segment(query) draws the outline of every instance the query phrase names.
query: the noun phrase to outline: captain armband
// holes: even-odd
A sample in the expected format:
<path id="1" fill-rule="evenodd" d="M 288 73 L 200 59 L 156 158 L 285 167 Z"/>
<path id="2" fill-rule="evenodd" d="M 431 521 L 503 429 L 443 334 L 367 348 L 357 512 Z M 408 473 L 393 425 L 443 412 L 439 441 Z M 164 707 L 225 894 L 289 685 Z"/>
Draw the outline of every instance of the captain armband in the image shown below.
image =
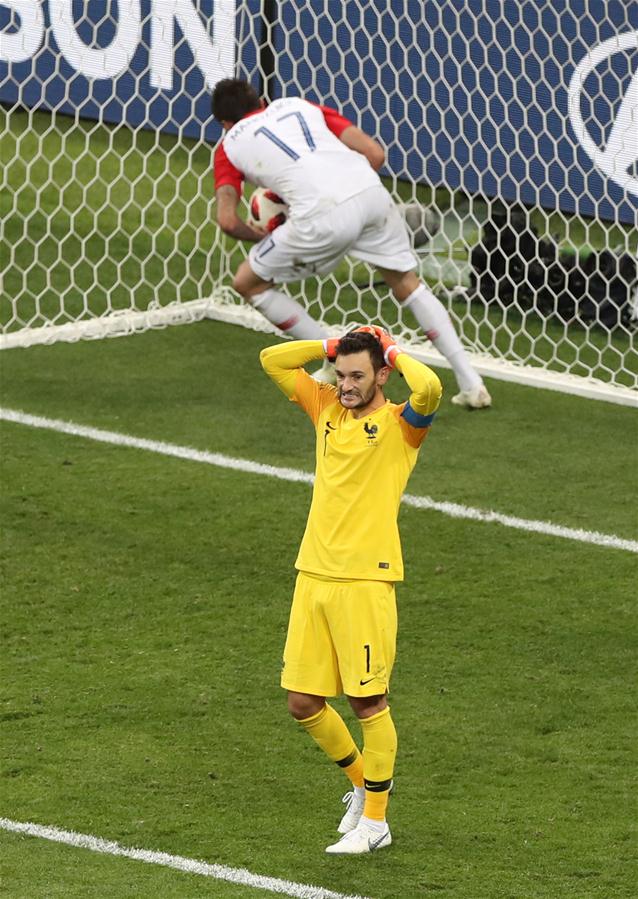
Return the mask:
<path id="1" fill-rule="evenodd" d="M 435 417 L 435 412 L 425 415 L 418 413 L 413 409 L 408 401 L 405 406 L 403 411 L 401 414 L 408 424 L 416 428 L 425 428 L 430 427 Z"/>

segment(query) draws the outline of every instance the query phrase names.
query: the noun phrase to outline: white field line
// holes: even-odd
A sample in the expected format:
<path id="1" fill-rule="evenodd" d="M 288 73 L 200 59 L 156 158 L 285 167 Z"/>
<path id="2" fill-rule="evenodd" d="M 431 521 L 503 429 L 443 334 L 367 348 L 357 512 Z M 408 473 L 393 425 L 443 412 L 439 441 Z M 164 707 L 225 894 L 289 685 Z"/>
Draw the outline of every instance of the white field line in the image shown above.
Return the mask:
<path id="1" fill-rule="evenodd" d="M 23 412 L 0 407 L 0 420 L 54 431 L 114 445 L 146 450 L 164 455 L 293 482 L 313 483 L 313 475 L 297 469 L 278 467 L 158 441 L 151 440 L 28 414 Z M 438 511 L 448 516 L 467 520 L 494 523 L 515 529 L 638 553 L 638 541 L 589 530 L 571 528 L 544 521 L 524 519 L 489 510 L 484 510 L 449 502 L 438 502 L 429 497 L 404 494 L 402 501 L 406 505 L 417 508 Z"/>
<path id="2" fill-rule="evenodd" d="M 263 890 L 298 899 L 365 899 L 360 896 L 346 895 L 319 887 L 254 874 L 245 869 L 239 869 L 168 854 L 163 852 L 134 848 L 127 848 L 114 841 L 108 841 L 94 836 L 31 823 L 19 822 L 0 817 L 0 829 L 19 834 L 32 836 L 51 841 L 104 854 L 171 868 L 187 873 L 199 875 Z"/>

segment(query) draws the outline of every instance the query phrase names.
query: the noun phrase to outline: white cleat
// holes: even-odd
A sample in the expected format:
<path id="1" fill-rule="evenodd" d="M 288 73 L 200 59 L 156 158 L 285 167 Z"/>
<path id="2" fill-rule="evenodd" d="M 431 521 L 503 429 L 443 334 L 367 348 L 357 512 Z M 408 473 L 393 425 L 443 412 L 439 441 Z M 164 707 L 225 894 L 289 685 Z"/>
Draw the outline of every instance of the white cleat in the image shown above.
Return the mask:
<path id="1" fill-rule="evenodd" d="M 347 833 L 336 843 L 325 848 L 327 854 L 366 854 L 388 846 L 392 843 L 391 832 L 386 822 L 382 831 L 369 825 L 361 819 L 357 827 Z"/>
<path id="2" fill-rule="evenodd" d="M 326 384 L 335 385 L 336 383 L 336 376 L 334 366 L 330 364 L 331 365 L 325 365 L 310 375 L 317 382 Z"/>
<path id="3" fill-rule="evenodd" d="M 339 834 L 345 834 L 356 828 L 362 815 L 365 802 L 365 791 L 353 789 L 345 794 L 342 799 L 342 802 L 347 805 L 347 809 L 343 816 L 337 829 Z"/>
<path id="4" fill-rule="evenodd" d="M 492 401 L 491 396 L 484 385 L 481 384 L 470 390 L 462 391 L 453 397 L 451 401 L 453 404 L 471 409 L 479 409 L 491 407 Z"/>

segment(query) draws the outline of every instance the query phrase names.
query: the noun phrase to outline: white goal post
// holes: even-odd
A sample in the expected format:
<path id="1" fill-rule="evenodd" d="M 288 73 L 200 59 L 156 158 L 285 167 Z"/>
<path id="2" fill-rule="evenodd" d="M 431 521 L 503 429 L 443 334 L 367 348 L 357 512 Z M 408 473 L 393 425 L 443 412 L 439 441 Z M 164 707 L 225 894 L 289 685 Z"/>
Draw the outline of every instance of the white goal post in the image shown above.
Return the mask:
<path id="1" fill-rule="evenodd" d="M 267 331 L 268 324 L 229 288 L 231 271 L 246 251 L 216 229 L 211 158 L 220 132 L 210 113 L 210 93 L 220 78 L 239 74 L 252 82 L 267 101 L 291 94 L 334 106 L 386 147 L 385 183 L 405 211 L 424 278 L 448 308 L 465 346 L 482 375 L 638 406 L 638 14 L 634 5 L 612 0 L 596 9 L 586 0 L 557 5 L 538 0 L 522 4 L 490 0 L 347 0 L 322 3 L 266 0 L 3 0 L 0 4 L 0 102 L 2 283 L 0 290 L 0 348 L 119 335 L 212 317 Z M 417 356 L 441 366 L 446 364 L 365 265 L 346 259 L 331 276 L 286 288 L 336 334 L 349 325 L 373 320 L 390 328 Z"/>

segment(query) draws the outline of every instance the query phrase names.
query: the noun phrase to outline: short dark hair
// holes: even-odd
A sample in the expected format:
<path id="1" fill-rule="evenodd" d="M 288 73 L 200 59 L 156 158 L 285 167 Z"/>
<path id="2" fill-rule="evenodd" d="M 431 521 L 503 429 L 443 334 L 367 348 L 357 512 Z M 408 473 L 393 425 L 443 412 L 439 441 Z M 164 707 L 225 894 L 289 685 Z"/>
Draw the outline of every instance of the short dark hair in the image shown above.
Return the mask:
<path id="1" fill-rule="evenodd" d="M 340 339 L 336 349 L 336 355 L 348 355 L 366 351 L 369 353 L 374 372 L 377 372 L 386 365 L 382 348 L 378 339 L 371 333 L 359 331 L 355 329 L 349 332 Z"/>
<path id="2" fill-rule="evenodd" d="M 255 89 L 247 82 L 241 79 L 233 78 L 227 78 L 218 82 L 213 90 L 212 99 L 212 114 L 219 121 L 229 121 L 235 124 L 248 113 L 261 108 L 261 101 Z"/>

